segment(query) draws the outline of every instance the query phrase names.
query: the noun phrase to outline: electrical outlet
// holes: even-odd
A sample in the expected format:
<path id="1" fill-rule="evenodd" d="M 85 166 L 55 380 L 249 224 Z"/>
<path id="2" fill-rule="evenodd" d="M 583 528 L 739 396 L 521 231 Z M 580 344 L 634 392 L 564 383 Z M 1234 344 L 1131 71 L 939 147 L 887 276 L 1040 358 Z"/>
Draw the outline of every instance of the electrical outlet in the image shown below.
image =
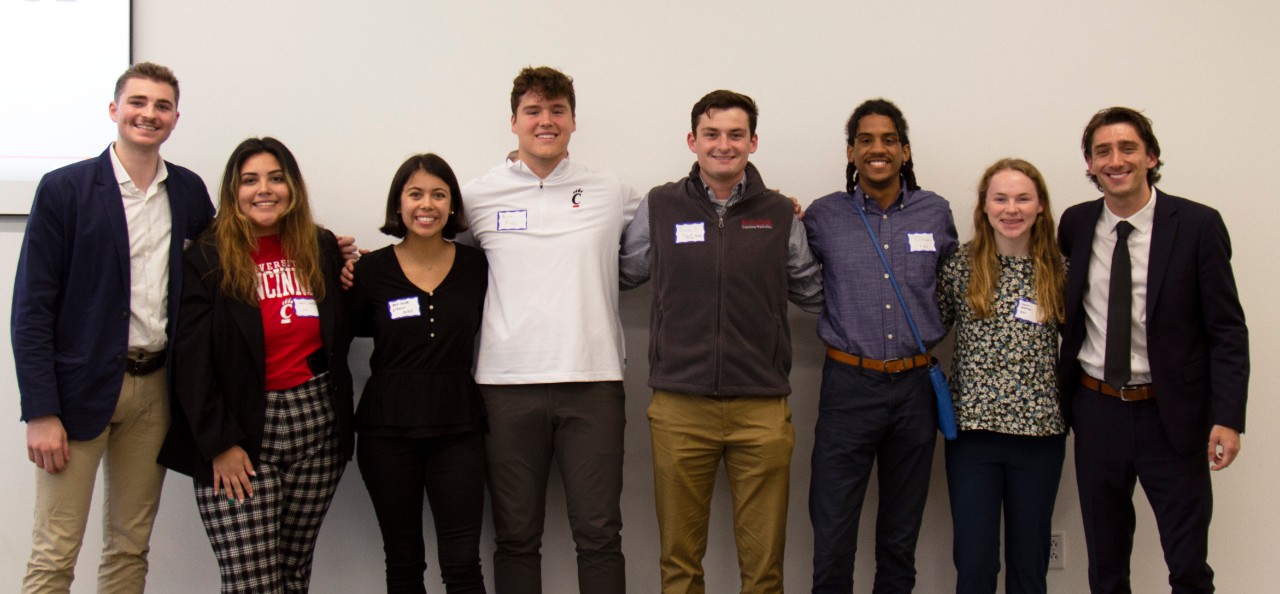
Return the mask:
<path id="1" fill-rule="evenodd" d="M 1053 531 L 1051 534 L 1048 568 L 1052 570 L 1060 570 L 1065 569 L 1065 531 Z"/>

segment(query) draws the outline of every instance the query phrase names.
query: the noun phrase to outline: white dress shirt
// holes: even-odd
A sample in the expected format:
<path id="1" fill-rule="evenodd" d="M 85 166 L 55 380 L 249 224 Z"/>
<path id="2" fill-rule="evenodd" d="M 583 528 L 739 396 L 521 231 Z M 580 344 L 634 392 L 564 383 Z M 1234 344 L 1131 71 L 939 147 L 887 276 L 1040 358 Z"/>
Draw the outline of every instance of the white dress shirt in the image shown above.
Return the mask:
<path id="1" fill-rule="evenodd" d="M 169 266 L 169 252 L 172 229 L 172 218 L 165 181 L 168 174 L 164 160 L 160 159 L 155 177 L 149 188 L 138 188 L 133 182 L 116 154 L 114 145 L 109 153 L 122 198 L 129 237 L 130 273 L 130 315 L 128 339 L 129 350 L 162 351 L 166 348 L 167 302 Z"/>
<path id="2" fill-rule="evenodd" d="M 1151 383 L 1151 376 L 1147 345 L 1146 323 L 1148 280 L 1151 240 L 1157 192 L 1153 186 L 1151 198 L 1143 208 L 1128 218 L 1122 218 L 1112 213 L 1105 204 L 1096 226 L 1088 269 L 1088 288 L 1084 298 L 1086 317 L 1086 337 L 1078 356 L 1084 372 L 1095 378 L 1104 378 L 1105 353 L 1111 262 L 1117 239 L 1115 229 L 1116 224 L 1123 220 L 1128 221 L 1134 228 L 1128 239 L 1131 264 L 1132 286 L 1130 367 L 1131 371 L 1130 385 Z"/>

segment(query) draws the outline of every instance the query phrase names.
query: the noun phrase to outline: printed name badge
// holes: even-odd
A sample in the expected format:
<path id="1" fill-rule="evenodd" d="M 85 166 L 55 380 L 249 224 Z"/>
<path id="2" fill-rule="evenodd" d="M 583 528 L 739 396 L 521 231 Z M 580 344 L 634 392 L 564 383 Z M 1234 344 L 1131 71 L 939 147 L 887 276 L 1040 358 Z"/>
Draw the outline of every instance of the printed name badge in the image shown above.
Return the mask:
<path id="1" fill-rule="evenodd" d="M 388 305 L 390 317 L 393 320 L 410 317 L 419 317 L 421 314 L 421 310 L 418 296 L 404 298 L 388 301 Z"/>
<path id="2" fill-rule="evenodd" d="M 932 233 L 908 233 L 909 249 L 910 252 L 936 252 L 936 246 L 934 241 L 934 237 Z"/>
<path id="3" fill-rule="evenodd" d="M 293 302 L 295 314 L 299 317 L 318 317 L 319 314 L 317 305 L 315 300 L 311 298 L 307 298 L 295 297 Z"/>
<path id="4" fill-rule="evenodd" d="M 675 226 L 675 244 L 701 242 L 705 242 L 705 226 L 704 222 L 694 222 L 692 223 L 677 223 Z"/>
<path id="5" fill-rule="evenodd" d="M 527 210 L 516 210 L 512 211 L 501 211 L 497 213 L 498 217 L 498 231 L 505 231 L 526 230 L 528 222 L 528 214 Z"/>
<path id="6" fill-rule="evenodd" d="M 1015 311 L 1015 318 L 1022 321 L 1038 325 L 1041 325 L 1038 314 L 1038 307 L 1036 303 L 1025 298 L 1018 301 Z"/>

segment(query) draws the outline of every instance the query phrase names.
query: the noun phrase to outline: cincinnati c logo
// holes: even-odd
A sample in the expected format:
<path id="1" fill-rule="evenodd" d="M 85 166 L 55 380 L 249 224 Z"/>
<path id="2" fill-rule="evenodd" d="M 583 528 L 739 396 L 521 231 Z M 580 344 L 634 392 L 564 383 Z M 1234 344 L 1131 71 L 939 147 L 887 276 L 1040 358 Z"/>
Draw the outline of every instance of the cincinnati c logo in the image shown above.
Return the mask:
<path id="1" fill-rule="evenodd" d="M 574 190 L 572 194 L 571 201 L 573 208 L 579 208 L 581 204 L 580 200 L 583 193 L 583 190 L 580 188 Z"/>

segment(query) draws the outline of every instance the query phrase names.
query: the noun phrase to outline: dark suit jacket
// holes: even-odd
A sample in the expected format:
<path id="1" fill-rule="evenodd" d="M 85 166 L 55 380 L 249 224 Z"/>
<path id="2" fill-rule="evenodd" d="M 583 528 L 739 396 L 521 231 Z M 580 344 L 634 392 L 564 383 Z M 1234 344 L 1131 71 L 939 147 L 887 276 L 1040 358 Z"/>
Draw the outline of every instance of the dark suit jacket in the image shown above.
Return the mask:
<path id="1" fill-rule="evenodd" d="M 207 484 L 212 484 L 212 459 L 235 444 L 243 448 L 257 468 L 265 424 L 265 347 L 261 308 L 226 295 L 220 288 L 222 273 L 211 231 L 187 252 L 184 271 L 187 279 L 182 297 L 174 355 L 175 386 L 171 393 L 172 424 L 158 459 L 162 465 L 191 476 Z M 321 228 L 319 240 L 325 279 L 325 296 L 318 304 L 323 342 L 323 354 L 330 376 L 332 405 L 335 411 L 343 461 L 350 458 L 354 446 L 352 378 L 346 361 L 351 337 L 339 281 L 342 259 L 333 234 Z"/>
<path id="2" fill-rule="evenodd" d="M 99 157 L 64 167 L 45 175 L 37 189 L 28 220 L 17 269 L 11 314 L 11 334 L 24 421 L 51 414 L 59 415 L 70 440 L 90 440 L 103 432 L 115 409 L 122 384 L 127 354 L 130 305 L 130 260 L 128 231 L 121 195 L 109 154 L 104 151 Z M 214 211 L 203 181 L 190 170 L 166 162 L 168 173 L 166 184 L 173 228 L 169 247 L 168 320 L 167 335 L 172 339 L 182 287 L 182 255 L 185 242 L 196 238 L 209 225 Z"/>
<path id="3" fill-rule="evenodd" d="M 1155 400 L 1163 425 L 1174 447 L 1183 454 L 1205 449 L 1210 428 L 1218 424 L 1244 432 L 1249 367 L 1247 330 L 1230 263 L 1231 248 L 1225 224 L 1217 210 L 1186 199 L 1159 192 L 1156 204 L 1149 261 L 1146 328 Z M 1102 198 L 1067 209 L 1060 220 L 1059 239 L 1063 253 L 1070 262 L 1066 287 L 1066 315 L 1061 354 L 1060 385 L 1067 421 L 1075 422 L 1070 413 L 1071 400 L 1079 388 L 1081 367 L 1077 357 L 1086 335 L 1083 300 L 1088 289 L 1087 278 L 1095 227 L 1104 207 Z"/>

